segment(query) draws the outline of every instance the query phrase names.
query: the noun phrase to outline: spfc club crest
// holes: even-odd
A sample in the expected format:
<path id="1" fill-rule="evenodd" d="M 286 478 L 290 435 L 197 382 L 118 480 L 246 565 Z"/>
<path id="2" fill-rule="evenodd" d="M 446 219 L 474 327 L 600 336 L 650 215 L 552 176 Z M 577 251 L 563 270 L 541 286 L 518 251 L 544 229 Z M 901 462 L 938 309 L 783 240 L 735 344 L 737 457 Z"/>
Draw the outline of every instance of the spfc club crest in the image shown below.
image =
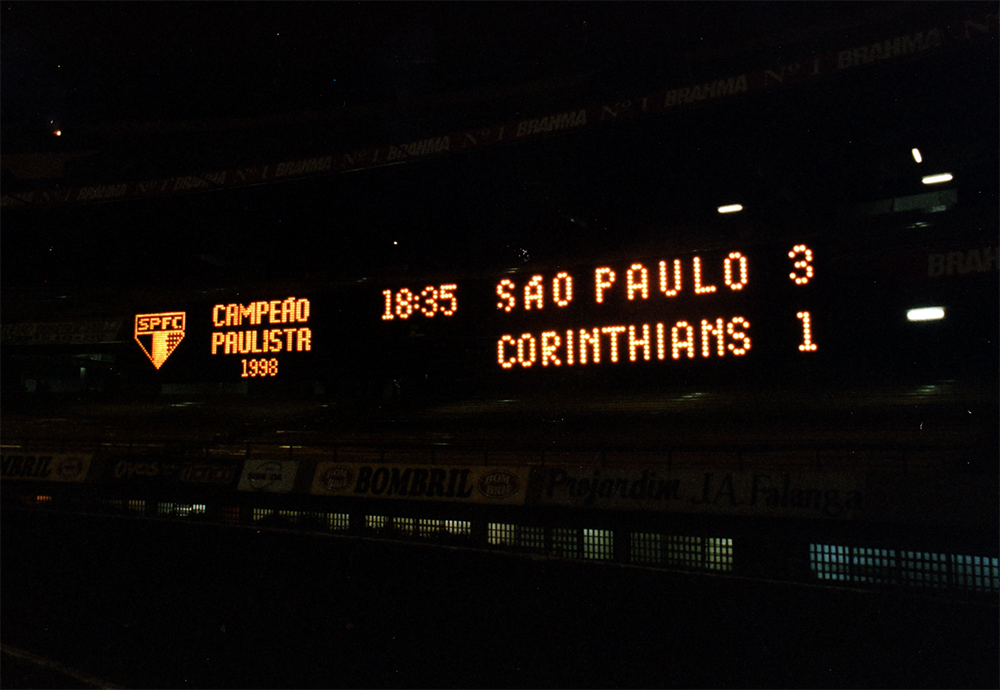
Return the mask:
<path id="1" fill-rule="evenodd" d="M 184 338 L 186 316 L 186 312 L 169 312 L 154 314 L 141 314 L 135 316 L 135 340 L 156 368 L 160 368 Z"/>

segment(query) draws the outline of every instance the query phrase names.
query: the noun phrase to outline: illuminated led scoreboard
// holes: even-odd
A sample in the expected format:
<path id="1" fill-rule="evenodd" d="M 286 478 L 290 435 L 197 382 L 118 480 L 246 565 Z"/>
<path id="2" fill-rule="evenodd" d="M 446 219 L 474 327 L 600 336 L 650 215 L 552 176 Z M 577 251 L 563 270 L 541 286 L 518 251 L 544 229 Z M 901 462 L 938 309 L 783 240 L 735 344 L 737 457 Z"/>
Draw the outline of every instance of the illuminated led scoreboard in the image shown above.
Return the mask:
<path id="1" fill-rule="evenodd" d="M 813 245 L 791 243 L 735 249 L 714 249 L 662 257 L 642 255 L 623 260 L 511 270 L 493 275 L 453 276 L 451 280 L 420 280 L 390 287 L 364 282 L 313 290 L 307 297 L 232 294 L 236 298 L 135 316 L 135 341 L 165 382 L 254 380 L 259 381 L 323 380 L 340 386 L 349 380 L 427 378 L 432 374 L 443 389 L 451 376 L 512 378 L 514 372 L 549 372 L 591 369 L 639 369 L 664 365 L 704 371 L 721 368 L 708 362 L 771 361 L 795 354 L 816 358 L 830 329 L 815 332 L 816 314 L 825 311 L 816 284 L 826 282 L 825 269 L 818 269 Z"/>
<path id="2" fill-rule="evenodd" d="M 483 298 L 480 281 L 472 288 L 481 294 L 469 294 L 460 282 L 382 290 L 381 321 L 398 323 L 415 321 L 491 317 L 483 320 L 498 326 L 491 352 L 483 353 L 483 362 L 502 370 L 536 370 L 616 364 L 748 357 L 760 339 L 773 335 L 761 328 L 775 319 L 774 308 L 780 302 L 795 304 L 785 316 L 795 329 L 782 328 L 791 352 L 812 353 L 820 349 L 813 331 L 813 307 L 787 294 L 797 292 L 806 299 L 817 276 L 813 249 L 805 244 L 795 244 L 763 258 L 744 251 L 703 252 L 680 258 L 668 257 L 545 272 L 527 272 L 500 278 L 492 285 L 489 302 Z M 756 311 L 768 310 L 768 322 L 758 323 Z M 780 292 L 785 294 L 781 300 L 772 299 Z"/>

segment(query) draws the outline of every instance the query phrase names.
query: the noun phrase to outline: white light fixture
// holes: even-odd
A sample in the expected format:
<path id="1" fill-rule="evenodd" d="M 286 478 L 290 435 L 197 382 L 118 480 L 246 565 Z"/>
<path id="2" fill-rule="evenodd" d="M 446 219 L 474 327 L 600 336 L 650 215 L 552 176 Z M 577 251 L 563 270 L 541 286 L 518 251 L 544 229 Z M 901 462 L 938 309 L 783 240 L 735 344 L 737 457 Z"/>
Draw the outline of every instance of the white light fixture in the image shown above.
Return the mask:
<path id="1" fill-rule="evenodd" d="M 917 148 L 913 148 L 911 151 L 913 157 L 916 163 L 922 163 L 922 156 L 920 150 Z"/>
<path id="2" fill-rule="evenodd" d="M 949 173 L 943 173 L 923 177 L 922 180 L 923 184 L 928 185 L 941 183 L 951 181 L 954 177 Z"/>
<path id="3" fill-rule="evenodd" d="M 732 204 L 718 207 L 718 213 L 725 214 L 739 212 L 743 210 L 743 206 L 739 204 Z"/>
<path id="4" fill-rule="evenodd" d="M 907 319 L 910 321 L 920 321 L 939 320 L 944 318 L 945 314 L 944 308 L 940 307 L 928 307 L 924 308 L 918 308 L 907 310 Z"/>

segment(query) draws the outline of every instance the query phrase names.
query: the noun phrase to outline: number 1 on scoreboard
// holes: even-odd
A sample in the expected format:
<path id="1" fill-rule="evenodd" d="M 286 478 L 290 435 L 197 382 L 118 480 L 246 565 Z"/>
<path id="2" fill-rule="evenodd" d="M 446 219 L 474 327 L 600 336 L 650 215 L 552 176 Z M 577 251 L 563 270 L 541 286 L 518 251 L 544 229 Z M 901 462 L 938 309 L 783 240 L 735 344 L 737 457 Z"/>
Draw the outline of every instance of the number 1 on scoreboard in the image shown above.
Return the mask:
<path id="1" fill-rule="evenodd" d="M 817 351 L 817 345 L 812 342 L 811 323 L 811 316 L 809 311 L 799 311 L 796 315 L 798 319 L 802 322 L 802 342 L 798 347 L 799 351 L 808 352 Z"/>

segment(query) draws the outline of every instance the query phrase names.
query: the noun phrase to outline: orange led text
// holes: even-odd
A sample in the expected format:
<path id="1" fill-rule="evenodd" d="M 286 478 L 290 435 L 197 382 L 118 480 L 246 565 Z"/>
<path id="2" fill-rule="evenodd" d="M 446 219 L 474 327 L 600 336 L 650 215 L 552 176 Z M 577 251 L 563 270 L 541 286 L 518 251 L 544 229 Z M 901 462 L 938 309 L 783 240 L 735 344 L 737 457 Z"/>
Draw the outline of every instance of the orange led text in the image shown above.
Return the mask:
<path id="1" fill-rule="evenodd" d="M 570 329 L 563 331 L 550 330 L 539 333 L 503 334 L 497 342 L 497 362 L 503 369 L 528 368 L 534 366 L 553 367 L 636 361 L 695 359 L 699 355 L 703 358 L 744 355 L 752 348 L 749 334 L 750 322 L 741 316 L 736 316 L 729 319 L 720 318 L 695 321 L 678 321 L 673 324 L 612 325 L 594 328 Z"/>
<path id="2" fill-rule="evenodd" d="M 212 309 L 212 323 L 218 330 L 211 332 L 210 345 L 212 355 L 293 353 L 308 352 L 312 350 L 312 329 L 306 325 L 311 317 L 311 304 L 309 299 L 289 297 L 283 300 L 268 300 L 251 302 L 247 304 L 217 304 Z M 275 376 L 278 371 L 278 359 L 272 358 L 242 359 L 242 377 Z M 268 326 L 280 325 L 284 327 L 247 328 L 247 326 Z"/>

